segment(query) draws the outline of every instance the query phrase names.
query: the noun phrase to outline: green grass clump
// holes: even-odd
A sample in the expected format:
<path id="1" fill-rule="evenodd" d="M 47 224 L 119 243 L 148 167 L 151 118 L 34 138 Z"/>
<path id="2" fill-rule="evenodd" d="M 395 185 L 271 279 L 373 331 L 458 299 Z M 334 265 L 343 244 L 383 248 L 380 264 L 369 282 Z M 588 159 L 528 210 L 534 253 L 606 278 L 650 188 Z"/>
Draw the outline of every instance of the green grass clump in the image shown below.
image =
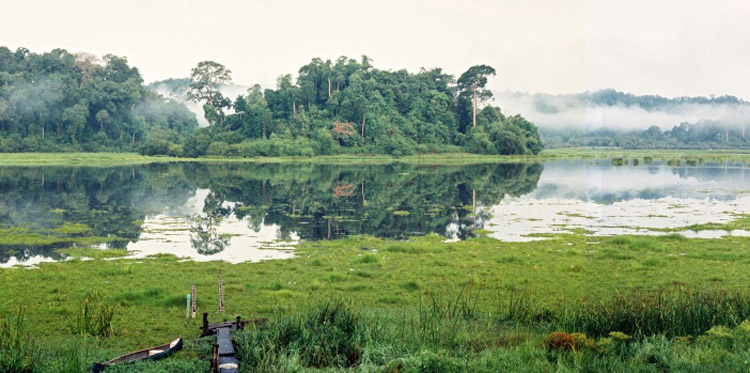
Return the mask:
<path id="1" fill-rule="evenodd" d="M 405 290 L 410 291 L 416 291 L 420 289 L 420 284 L 416 281 L 404 281 L 399 284 L 400 287 Z"/>
<path id="2" fill-rule="evenodd" d="M 634 240 L 630 242 L 630 248 L 633 250 L 638 250 L 659 251 L 663 251 L 664 249 L 658 240 L 650 238 L 640 238 Z"/>
<path id="3" fill-rule="evenodd" d="M 357 263 L 362 264 L 379 264 L 381 263 L 381 259 L 376 255 L 372 254 L 367 254 L 360 257 L 356 260 Z"/>
<path id="4" fill-rule="evenodd" d="M 34 362 L 33 349 L 28 337 L 26 329 L 26 321 L 23 310 L 20 308 L 14 317 L 6 318 L 0 318 L 0 372 L 18 372 L 31 371 Z"/>
<path id="5" fill-rule="evenodd" d="M 632 238 L 628 236 L 617 236 L 613 238 L 612 237 L 611 241 L 613 244 L 620 245 L 630 245 L 632 242 Z"/>
<path id="6" fill-rule="evenodd" d="M 635 291 L 618 294 L 613 298 L 602 302 L 565 307 L 565 311 L 560 313 L 560 317 L 556 324 L 560 329 L 583 332 L 592 336 L 603 336 L 613 331 L 619 331 L 627 334 L 641 336 L 663 335 L 670 337 L 697 335 L 705 332 L 715 325 L 735 326 L 750 318 L 750 295 L 744 292 L 713 289 L 669 288 L 655 292 Z"/>
<path id="7" fill-rule="evenodd" d="M 79 308 L 80 312 L 75 312 L 74 316 L 69 320 L 68 325 L 69 330 L 74 334 L 85 336 L 105 337 L 109 337 L 114 334 L 112 322 L 116 312 L 116 307 L 105 303 L 96 292 L 87 295 Z"/>
<path id="8" fill-rule="evenodd" d="M 236 334 L 235 339 L 240 351 L 239 355 L 243 363 L 243 369 L 250 371 L 284 371 L 291 364 L 309 368 L 344 368 L 356 365 L 362 357 L 362 345 L 367 341 L 359 320 L 359 315 L 343 302 L 331 302 L 320 306 L 311 312 L 285 317 L 265 327 Z"/>

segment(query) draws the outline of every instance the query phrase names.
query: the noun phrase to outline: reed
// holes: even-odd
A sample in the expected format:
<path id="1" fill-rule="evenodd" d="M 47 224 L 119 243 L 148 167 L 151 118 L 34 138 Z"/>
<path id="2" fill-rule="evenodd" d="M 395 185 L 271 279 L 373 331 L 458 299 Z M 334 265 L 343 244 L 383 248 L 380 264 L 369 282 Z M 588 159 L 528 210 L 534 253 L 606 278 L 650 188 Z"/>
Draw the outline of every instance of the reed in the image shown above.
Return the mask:
<path id="1" fill-rule="evenodd" d="M 0 318 L 0 372 L 31 372 L 34 364 L 34 350 L 33 346 L 29 341 L 26 331 L 26 321 L 23 309 L 19 309 L 14 317 L 6 318 Z"/>
<path id="2" fill-rule="evenodd" d="M 611 299 L 596 303 L 586 303 L 563 308 L 555 325 L 562 330 L 581 332 L 594 336 L 603 336 L 613 331 L 617 331 L 641 337 L 662 334 L 668 337 L 698 335 L 717 325 L 733 327 L 750 317 L 750 296 L 744 292 L 710 288 L 698 289 L 673 287 L 652 291 L 631 291 L 617 294 Z"/>
<path id="3" fill-rule="evenodd" d="M 108 337 L 112 336 L 114 330 L 112 325 L 112 321 L 116 312 L 116 306 L 110 305 L 103 302 L 98 293 L 94 292 L 87 295 L 75 315 L 68 320 L 68 326 L 70 331 L 74 334 L 85 336 Z"/>
<path id="4" fill-rule="evenodd" d="M 333 367 L 344 368 L 356 365 L 362 356 L 362 347 L 366 340 L 358 313 L 340 300 L 323 304 L 310 312 L 284 317 L 265 327 L 237 334 L 235 339 L 244 365 L 248 366 L 250 371 L 274 371 L 285 367 L 286 362 L 293 362 L 304 367 L 313 368 Z"/>

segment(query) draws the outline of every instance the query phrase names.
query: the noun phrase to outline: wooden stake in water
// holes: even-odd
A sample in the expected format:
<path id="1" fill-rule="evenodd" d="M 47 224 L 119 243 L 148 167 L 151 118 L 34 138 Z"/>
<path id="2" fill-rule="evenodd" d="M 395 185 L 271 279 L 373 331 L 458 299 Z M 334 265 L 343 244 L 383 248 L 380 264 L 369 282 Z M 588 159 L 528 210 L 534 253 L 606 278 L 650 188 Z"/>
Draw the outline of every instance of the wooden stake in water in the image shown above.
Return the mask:
<path id="1" fill-rule="evenodd" d="M 196 295 L 197 289 L 195 284 L 193 284 L 192 287 L 192 298 L 191 296 L 192 304 L 192 312 L 191 317 L 194 318 L 196 317 L 196 301 L 197 297 Z"/>
<path id="2" fill-rule="evenodd" d="M 225 308 L 224 307 L 224 299 L 223 286 L 222 275 L 220 271 L 219 276 L 219 288 L 220 308 L 220 312 L 224 312 Z"/>
<path id="3" fill-rule="evenodd" d="M 188 318 L 188 320 L 191 316 L 191 294 L 187 294 L 186 297 L 187 302 L 186 303 L 186 318 Z"/>

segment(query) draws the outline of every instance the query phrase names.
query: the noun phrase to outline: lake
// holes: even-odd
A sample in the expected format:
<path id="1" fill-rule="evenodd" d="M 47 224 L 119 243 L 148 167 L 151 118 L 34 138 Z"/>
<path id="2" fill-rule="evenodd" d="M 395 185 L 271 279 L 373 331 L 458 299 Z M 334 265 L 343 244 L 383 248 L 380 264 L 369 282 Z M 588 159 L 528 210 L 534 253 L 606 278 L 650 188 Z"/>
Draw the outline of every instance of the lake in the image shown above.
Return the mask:
<path id="1" fill-rule="evenodd" d="M 435 233 L 449 240 L 462 240 L 482 233 L 505 241 L 541 240 L 560 233 L 586 231 L 595 246 L 596 236 L 622 234 L 679 234 L 699 238 L 750 234 L 743 230 L 686 230 L 681 228 L 708 223 L 727 223 L 750 211 L 750 170 L 744 165 L 730 162 L 716 163 L 567 159 L 538 163 L 482 164 L 455 166 L 405 165 L 335 165 L 220 163 L 173 163 L 104 168 L 88 167 L 0 167 L 0 268 L 69 259 L 66 249 L 89 247 L 105 250 L 126 250 L 127 257 L 140 258 L 157 254 L 171 254 L 197 261 L 220 260 L 232 263 L 293 257 L 295 244 L 302 240 L 324 240 L 359 234 L 398 239 Z"/>

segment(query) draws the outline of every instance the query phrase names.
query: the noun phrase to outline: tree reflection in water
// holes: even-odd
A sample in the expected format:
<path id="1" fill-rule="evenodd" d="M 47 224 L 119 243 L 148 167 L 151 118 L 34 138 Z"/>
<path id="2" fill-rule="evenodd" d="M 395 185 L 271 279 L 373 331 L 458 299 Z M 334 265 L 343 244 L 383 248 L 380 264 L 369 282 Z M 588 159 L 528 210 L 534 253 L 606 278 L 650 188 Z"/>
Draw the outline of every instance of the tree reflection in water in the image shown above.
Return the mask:
<path id="1" fill-rule="evenodd" d="M 389 238 L 402 238 L 414 235 L 433 233 L 461 239 L 470 237 L 472 230 L 481 229 L 488 216 L 488 207 L 499 203 L 506 195 L 519 196 L 535 189 L 543 168 L 540 164 L 487 164 L 444 166 L 393 164 L 381 165 L 242 164 L 175 163 L 106 168 L 62 167 L 0 167 L 0 237 L 20 231 L 43 236 L 72 224 L 84 225 L 86 237 L 102 237 L 102 246 L 124 248 L 141 238 L 146 220 L 155 215 L 169 216 L 187 222 L 190 246 L 201 255 L 212 255 L 227 250 L 232 235 L 223 234 L 236 219 L 257 233 L 268 226 L 277 229 L 275 238 L 296 237 L 309 240 L 334 239 L 355 234 L 364 234 Z M 63 256 L 53 250 L 72 246 L 68 243 L 32 244 L 17 239 L 12 246 L 0 241 L 0 265 L 14 259 L 22 262 L 36 255 L 58 261 Z M 190 202 L 198 189 L 207 190 L 205 197 L 199 197 L 198 212 Z"/>
<path id="2" fill-rule="evenodd" d="M 217 223 L 221 220 L 214 217 L 199 217 L 197 216 L 190 219 L 190 241 L 193 248 L 201 255 L 214 255 L 224 250 L 227 246 L 231 237 L 225 234 L 221 234 L 217 232 L 218 225 Z"/>

